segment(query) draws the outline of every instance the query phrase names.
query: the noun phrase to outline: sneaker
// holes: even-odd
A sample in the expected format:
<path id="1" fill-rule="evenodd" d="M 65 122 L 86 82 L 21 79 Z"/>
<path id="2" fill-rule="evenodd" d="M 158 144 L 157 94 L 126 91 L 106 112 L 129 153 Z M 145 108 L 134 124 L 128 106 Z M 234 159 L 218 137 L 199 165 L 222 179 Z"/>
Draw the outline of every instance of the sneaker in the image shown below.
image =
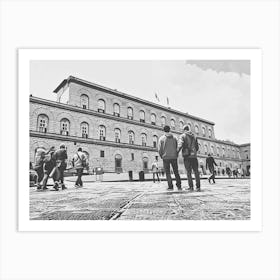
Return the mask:
<path id="1" fill-rule="evenodd" d="M 58 182 L 55 182 L 53 187 L 55 191 L 58 191 L 59 190 L 59 186 Z"/>

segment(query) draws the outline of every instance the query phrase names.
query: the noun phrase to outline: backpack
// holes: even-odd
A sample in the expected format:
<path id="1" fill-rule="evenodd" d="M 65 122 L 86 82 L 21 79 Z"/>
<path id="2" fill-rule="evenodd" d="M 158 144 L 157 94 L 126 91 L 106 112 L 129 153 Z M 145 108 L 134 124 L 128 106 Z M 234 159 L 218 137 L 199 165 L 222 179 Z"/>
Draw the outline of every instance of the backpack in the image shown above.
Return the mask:
<path id="1" fill-rule="evenodd" d="M 195 156 L 197 152 L 196 138 L 192 135 L 187 134 L 185 138 L 184 139 L 184 147 L 185 151 L 184 155 L 187 156 Z"/>
<path id="2" fill-rule="evenodd" d="M 46 152 L 44 149 L 40 148 L 38 148 L 35 155 L 35 167 L 39 167 L 39 166 L 43 165 L 44 160 Z"/>

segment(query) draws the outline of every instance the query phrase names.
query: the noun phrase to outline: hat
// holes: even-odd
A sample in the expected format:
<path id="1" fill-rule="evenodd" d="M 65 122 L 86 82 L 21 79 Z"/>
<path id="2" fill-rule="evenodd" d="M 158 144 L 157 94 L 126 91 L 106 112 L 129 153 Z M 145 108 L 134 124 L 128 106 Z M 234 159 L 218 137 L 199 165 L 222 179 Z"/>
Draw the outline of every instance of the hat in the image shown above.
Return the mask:
<path id="1" fill-rule="evenodd" d="M 60 146 L 60 148 L 65 148 L 65 144 L 63 142 Z"/>

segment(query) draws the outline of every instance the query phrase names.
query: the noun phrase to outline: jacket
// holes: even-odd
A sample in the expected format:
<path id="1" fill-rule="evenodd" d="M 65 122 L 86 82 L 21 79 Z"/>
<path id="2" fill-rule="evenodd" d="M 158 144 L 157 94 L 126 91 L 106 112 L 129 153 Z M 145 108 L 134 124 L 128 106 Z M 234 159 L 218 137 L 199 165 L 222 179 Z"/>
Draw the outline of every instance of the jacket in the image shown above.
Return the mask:
<path id="1" fill-rule="evenodd" d="M 199 149 L 199 147 L 197 139 L 191 132 L 186 132 L 182 134 L 181 134 L 179 138 L 178 145 L 178 155 L 181 150 L 182 150 L 182 155 L 183 157 L 196 158 L 197 156 L 197 152 Z"/>
<path id="2" fill-rule="evenodd" d="M 160 156 L 163 160 L 172 159 L 177 159 L 177 151 L 178 143 L 176 138 L 170 133 L 166 133 L 160 137 L 158 147 L 158 151 Z"/>
<path id="3" fill-rule="evenodd" d="M 84 168 L 83 162 L 84 163 L 86 163 L 86 157 L 84 153 L 80 151 L 78 151 L 73 157 L 72 163 L 73 161 L 73 166 L 77 169 Z"/>
<path id="4" fill-rule="evenodd" d="M 209 169 L 207 168 L 212 169 L 213 169 L 214 165 L 217 166 L 217 165 L 213 157 L 207 157 L 206 160 L 206 169 Z"/>

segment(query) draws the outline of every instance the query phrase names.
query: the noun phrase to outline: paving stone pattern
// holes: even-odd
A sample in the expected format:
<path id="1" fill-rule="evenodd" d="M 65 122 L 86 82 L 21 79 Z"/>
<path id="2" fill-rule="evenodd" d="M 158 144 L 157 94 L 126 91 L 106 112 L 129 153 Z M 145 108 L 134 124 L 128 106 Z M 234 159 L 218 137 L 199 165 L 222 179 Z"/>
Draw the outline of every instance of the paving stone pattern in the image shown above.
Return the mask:
<path id="1" fill-rule="evenodd" d="M 202 181 L 201 192 L 177 191 L 176 188 L 172 191 L 166 191 L 167 186 L 165 182 L 158 183 L 146 182 L 87 182 L 83 188 L 75 189 L 71 178 L 67 178 L 67 183 L 68 189 L 64 191 L 38 191 L 34 188 L 30 188 L 30 219 L 35 220 L 108 220 L 112 219 L 119 220 L 246 220 L 250 219 L 250 179 L 226 180 L 217 180 L 216 184 L 210 184 L 205 180 Z M 183 181 L 185 186 L 188 181 Z"/>

